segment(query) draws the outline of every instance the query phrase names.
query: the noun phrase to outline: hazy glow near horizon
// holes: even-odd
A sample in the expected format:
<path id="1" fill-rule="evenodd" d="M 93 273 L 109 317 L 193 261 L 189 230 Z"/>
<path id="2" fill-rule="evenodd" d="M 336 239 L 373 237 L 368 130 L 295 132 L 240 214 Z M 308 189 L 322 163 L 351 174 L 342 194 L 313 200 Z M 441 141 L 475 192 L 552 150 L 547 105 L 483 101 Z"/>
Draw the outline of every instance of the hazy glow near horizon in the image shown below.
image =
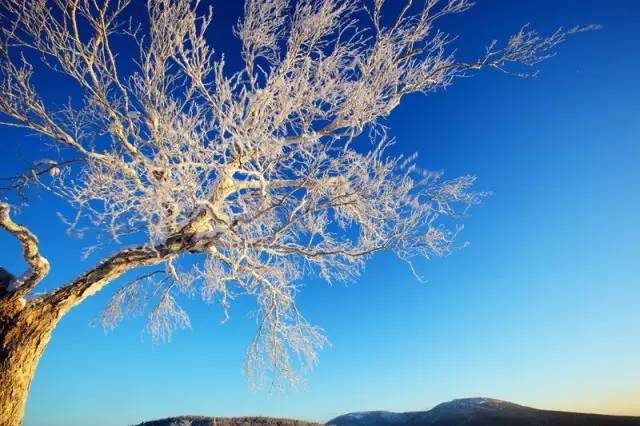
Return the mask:
<path id="1" fill-rule="evenodd" d="M 487 396 L 538 408 L 618 414 L 640 415 L 640 309 L 640 268 L 638 242 L 640 235 L 640 80 L 636 76 L 640 65 L 640 1 L 552 0 L 511 2 L 481 1 L 469 12 L 444 20 L 445 30 L 458 35 L 462 53 L 480 52 L 491 38 L 503 39 L 527 22 L 544 33 L 563 25 L 602 23 L 604 30 L 581 35 L 560 46 L 558 56 L 543 64 L 538 79 L 524 80 L 488 72 L 458 82 L 444 93 L 408 97 L 387 121 L 400 151 L 419 154 L 419 165 L 455 176 L 468 173 L 479 176 L 478 187 L 494 194 L 472 211 L 461 237 L 473 244 L 445 258 L 416 265 L 429 283 L 418 284 L 404 264 L 387 255 L 376 256 L 358 282 L 347 286 L 308 281 L 300 296 L 300 306 L 312 323 L 324 328 L 332 344 L 320 354 L 320 364 L 307 376 L 306 387 L 279 394 L 264 390 L 251 392 L 241 374 L 242 359 L 256 326 L 248 316 L 252 301 L 240 299 L 231 307 L 231 320 L 222 326 L 220 307 L 186 299 L 192 318 L 192 330 L 175 334 L 172 344 L 152 347 L 141 319 L 128 320 L 108 336 L 88 325 L 104 305 L 112 289 L 92 298 L 61 321 L 43 358 L 31 390 L 24 426 L 120 425 L 182 414 L 227 416 L 258 415 L 323 420 L 355 410 L 420 410 L 457 397 Z M 66 207 L 46 197 L 34 200 L 18 219 L 32 226 L 53 266 L 48 283 L 63 282 L 90 264 L 78 261 L 84 242 L 64 239 L 64 226 L 54 217 L 39 213 L 40 206 Z M 229 31 L 241 12 L 241 2 L 215 1 L 215 21 L 211 36 L 218 51 L 226 53 L 232 67 L 238 44 Z M 18 131 L 1 128 L 0 135 L 16 143 L 3 147 L 0 170 L 24 155 L 30 143 Z M 1 233 L 2 265 L 16 272 L 23 268 L 17 244 Z"/>

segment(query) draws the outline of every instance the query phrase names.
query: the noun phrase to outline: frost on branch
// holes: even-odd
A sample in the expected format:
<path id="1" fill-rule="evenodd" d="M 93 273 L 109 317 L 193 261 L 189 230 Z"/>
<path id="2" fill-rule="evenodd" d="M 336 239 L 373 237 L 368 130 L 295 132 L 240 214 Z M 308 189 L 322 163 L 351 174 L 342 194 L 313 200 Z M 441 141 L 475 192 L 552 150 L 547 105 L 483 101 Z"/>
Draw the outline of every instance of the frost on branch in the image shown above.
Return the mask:
<path id="1" fill-rule="evenodd" d="M 171 339 L 173 331 L 177 328 L 185 329 L 190 327 L 190 320 L 188 315 L 176 302 L 172 295 L 168 292 L 164 292 L 160 297 L 157 305 L 150 311 L 147 327 L 150 333 L 156 341 L 158 339 L 169 342 Z"/>
<path id="2" fill-rule="evenodd" d="M 446 255 L 451 249 L 458 228 L 451 225 L 486 194 L 473 192 L 473 176 L 446 179 L 440 174 L 420 171 L 414 159 L 393 156 L 383 119 L 409 94 L 433 92 L 480 68 L 493 68 L 516 75 L 550 56 L 565 36 L 592 28 L 576 28 L 543 37 L 525 27 L 503 45 L 493 42 L 477 60 L 464 61 L 454 57 L 451 37 L 434 27 L 441 17 L 466 11 L 472 4 L 467 0 L 408 1 L 395 16 L 388 15 L 384 0 L 357 1 L 323 0 L 246 0 L 243 17 L 233 30 L 242 44 L 243 70 L 228 72 L 223 55 L 215 54 L 205 35 L 214 15 L 192 0 L 147 0 L 148 23 L 126 23 L 129 0 L 72 1 L 44 0 L 0 0 L 4 12 L 0 58 L 0 109 L 6 125 L 28 129 L 52 141 L 62 157 L 49 177 L 41 165 L 31 171 L 42 185 L 68 200 L 80 212 L 72 227 L 85 220 L 117 242 L 127 235 L 145 239 L 147 247 L 163 254 L 152 262 L 166 264 L 163 280 L 145 276 L 120 288 L 102 316 L 105 327 L 113 327 L 124 315 L 140 313 L 150 304 L 149 330 L 155 338 L 169 340 L 174 329 L 189 327 L 188 315 L 176 302 L 177 293 L 200 294 L 205 301 L 220 301 L 227 316 L 230 301 L 239 294 L 255 297 L 258 329 L 248 352 L 247 373 L 258 379 L 266 369 L 288 379 L 295 377 L 291 354 L 311 366 L 326 338 L 306 321 L 296 307 L 295 297 L 304 276 L 317 275 L 329 282 L 355 279 L 374 252 L 390 251 L 411 265 L 412 259 Z M 28 62 L 35 50 L 50 69 L 70 77 L 85 94 L 58 111 L 41 97 L 31 78 L 38 68 Z M 125 38 L 138 44 L 139 52 L 134 58 L 114 49 Z M 188 273 L 177 271 L 178 257 L 195 266 Z M 32 182 L 30 176 L 20 176 L 15 182 Z"/>

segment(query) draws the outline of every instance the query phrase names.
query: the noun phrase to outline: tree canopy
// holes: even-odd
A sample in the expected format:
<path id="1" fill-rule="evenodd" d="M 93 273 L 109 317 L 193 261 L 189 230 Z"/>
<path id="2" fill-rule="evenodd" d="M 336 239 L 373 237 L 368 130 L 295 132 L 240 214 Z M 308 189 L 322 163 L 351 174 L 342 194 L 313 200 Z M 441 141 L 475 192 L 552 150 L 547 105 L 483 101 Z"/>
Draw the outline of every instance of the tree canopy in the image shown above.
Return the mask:
<path id="1" fill-rule="evenodd" d="M 487 194 L 473 190 L 474 176 L 445 179 L 442 174 L 419 169 L 414 157 L 392 156 L 385 119 L 407 94 L 436 92 L 484 67 L 519 76 L 533 76 L 536 64 L 550 56 L 567 35 L 593 28 L 581 26 L 542 37 L 526 26 L 504 43 L 491 42 L 477 59 L 467 61 L 456 58 L 452 37 L 436 28 L 441 17 L 467 11 L 473 4 L 468 0 L 406 1 L 396 14 L 386 15 L 386 1 L 290 0 L 246 0 L 242 18 L 232 31 L 241 42 L 242 69 L 231 72 L 206 37 L 215 13 L 196 0 L 147 0 L 144 20 L 127 13 L 130 0 L 0 0 L 3 24 L 0 45 L 0 111 L 3 125 L 17 127 L 42 136 L 28 142 L 41 158 L 20 175 L 4 178 L 0 225 L 17 237 L 23 247 L 29 270 L 11 281 L 4 294 L 28 296 L 50 270 L 34 235 L 9 216 L 9 202 L 16 204 L 36 185 L 67 200 L 78 214 L 68 222 L 70 234 L 80 235 L 86 226 L 100 232 L 90 248 L 100 251 L 105 241 L 120 243 L 126 237 L 142 242 L 137 246 L 120 248 L 71 282 L 27 300 L 25 304 L 52 303 L 66 311 L 131 269 L 162 265 L 121 286 L 100 317 L 106 328 L 115 326 L 125 315 L 149 312 L 148 328 L 154 338 L 168 340 L 176 327 L 188 327 L 190 318 L 175 300 L 178 293 L 198 294 L 206 301 L 219 301 L 225 310 L 235 295 L 246 294 L 256 297 L 258 330 L 248 350 L 247 373 L 258 380 L 262 371 L 272 371 L 279 377 L 296 378 L 291 353 L 311 366 L 326 340 L 321 330 L 306 321 L 294 303 L 299 284 L 308 276 L 318 276 L 329 282 L 355 279 L 373 253 L 389 250 L 411 266 L 412 259 L 444 255 L 450 251 L 458 229 L 455 221 Z M 32 79 L 39 72 L 61 74 L 73 80 L 83 94 L 61 108 L 48 101 Z M 117 48 L 125 39 L 138 45 L 134 56 Z M 188 269 L 179 259 L 190 257 Z"/>

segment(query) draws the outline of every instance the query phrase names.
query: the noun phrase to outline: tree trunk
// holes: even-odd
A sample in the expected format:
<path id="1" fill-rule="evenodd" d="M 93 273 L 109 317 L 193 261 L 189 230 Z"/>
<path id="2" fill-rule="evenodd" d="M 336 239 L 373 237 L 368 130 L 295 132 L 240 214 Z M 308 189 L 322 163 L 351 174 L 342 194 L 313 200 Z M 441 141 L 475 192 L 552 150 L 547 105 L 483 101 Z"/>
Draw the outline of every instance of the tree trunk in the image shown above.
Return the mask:
<path id="1" fill-rule="evenodd" d="M 53 329 L 63 314 L 49 304 L 37 304 L 23 308 L 25 302 L 21 299 L 12 301 L 4 300 L 0 302 L 0 426 L 20 426 L 23 415 L 29 388 L 39 360 L 50 338 Z"/>
<path id="2" fill-rule="evenodd" d="M 30 385 L 40 358 L 58 321 L 71 309 L 129 270 L 137 267 L 157 264 L 169 256 L 195 246 L 190 237 L 181 235 L 170 239 L 165 244 L 154 247 L 140 247 L 125 249 L 95 266 L 71 283 L 56 290 L 41 298 L 35 298 L 27 304 L 18 291 L 9 294 L 5 288 L 0 287 L 0 426 L 20 426 Z"/>

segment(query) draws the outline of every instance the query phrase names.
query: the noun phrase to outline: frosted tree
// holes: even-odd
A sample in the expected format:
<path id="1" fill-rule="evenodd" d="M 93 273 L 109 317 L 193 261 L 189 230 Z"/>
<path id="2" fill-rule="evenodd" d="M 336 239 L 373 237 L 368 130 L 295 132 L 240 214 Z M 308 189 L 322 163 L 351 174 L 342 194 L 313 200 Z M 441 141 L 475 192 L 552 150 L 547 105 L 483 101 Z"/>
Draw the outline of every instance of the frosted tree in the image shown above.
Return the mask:
<path id="1" fill-rule="evenodd" d="M 128 12 L 130 0 L 0 0 L 2 23 L 0 46 L 0 124 L 20 128 L 32 136 L 23 146 L 37 160 L 20 175 L 3 177 L 0 225 L 17 239 L 24 252 L 27 271 L 14 277 L 3 270 L 0 292 L 0 424 L 18 426 L 34 370 L 57 322 L 74 307 L 112 282 L 120 286 L 100 317 L 105 327 L 112 327 L 127 314 L 148 313 L 148 330 L 155 339 L 169 339 L 174 328 L 189 327 L 189 317 L 176 300 L 179 293 L 198 294 L 206 301 L 219 301 L 225 312 L 235 294 L 253 295 L 257 303 L 257 331 L 249 346 L 245 370 L 254 383 L 266 376 L 294 380 L 298 360 L 309 367 L 326 340 L 321 331 L 306 321 L 296 306 L 295 295 L 304 276 L 316 275 L 330 282 L 355 279 L 374 252 L 391 251 L 410 266 L 413 259 L 444 255 L 450 251 L 457 230 L 445 228 L 484 196 L 472 190 L 473 176 L 450 179 L 417 168 L 413 157 L 391 156 L 384 118 L 409 94 L 434 92 L 484 67 L 519 76 L 533 75 L 532 67 L 553 54 L 553 48 L 570 35 L 590 27 L 561 30 L 543 38 L 526 27 L 503 43 L 491 42 L 477 60 L 457 60 L 450 45 L 453 38 L 434 27 L 441 17 L 466 11 L 472 4 L 467 0 L 408 0 L 391 13 L 383 0 L 246 0 L 243 16 L 233 30 L 241 42 L 242 69 L 231 72 L 206 39 L 213 12 L 192 0 L 146 0 L 146 18 Z M 92 257 L 109 250 L 98 263 L 50 291 L 37 290 L 50 268 L 34 234 L 12 216 L 35 187 L 65 199 L 77 213 L 68 223 L 70 237 L 90 229 L 97 238 Z M 46 98 L 34 82 L 37 75 L 72 79 L 81 94 L 60 108 Z M 127 283 L 116 279 L 136 268 L 141 276 Z M 137 54 L 117 48 L 124 43 L 136 43 Z M 125 248 L 123 241 L 140 243 Z"/>

